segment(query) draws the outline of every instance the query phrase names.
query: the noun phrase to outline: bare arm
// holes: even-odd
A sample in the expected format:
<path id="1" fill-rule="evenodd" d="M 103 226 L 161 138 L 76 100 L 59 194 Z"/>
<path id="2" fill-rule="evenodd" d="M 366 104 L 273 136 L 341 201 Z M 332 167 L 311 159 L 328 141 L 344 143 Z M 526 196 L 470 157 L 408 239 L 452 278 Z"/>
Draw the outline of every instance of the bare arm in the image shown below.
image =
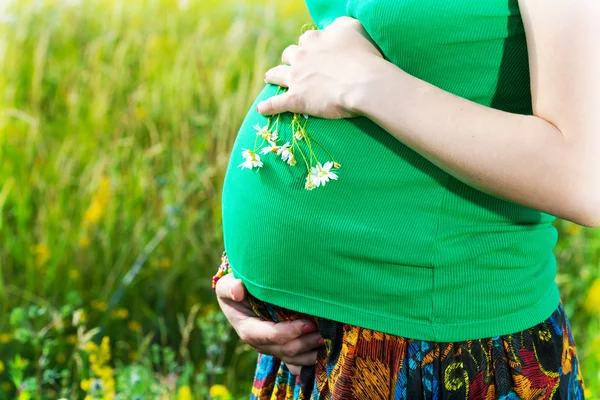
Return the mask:
<path id="1" fill-rule="evenodd" d="M 520 0 L 529 50 L 534 116 L 509 113 L 483 106 L 452 94 L 407 74 L 392 64 L 381 60 L 368 81 L 351 91 L 348 100 L 352 112 L 369 117 L 398 139 L 458 179 L 482 191 L 583 225 L 596 227 L 600 225 L 600 55 L 600 3 L 592 0 L 561 1 L 557 0 Z"/>

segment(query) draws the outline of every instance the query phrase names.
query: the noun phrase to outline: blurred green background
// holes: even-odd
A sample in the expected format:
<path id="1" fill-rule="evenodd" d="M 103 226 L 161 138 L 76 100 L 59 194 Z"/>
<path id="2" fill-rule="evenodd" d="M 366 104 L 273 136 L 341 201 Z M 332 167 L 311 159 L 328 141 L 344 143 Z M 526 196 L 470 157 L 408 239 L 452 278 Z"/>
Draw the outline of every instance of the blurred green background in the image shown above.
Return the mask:
<path id="1" fill-rule="evenodd" d="M 123 398 L 192 399 L 247 399 L 253 375 L 256 353 L 237 338 L 217 307 L 209 282 L 219 264 L 222 247 L 220 197 L 222 181 L 234 137 L 250 105 L 263 86 L 263 72 L 279 63 L 281 51 L 298 38 L 302 25 L 311 21 L 302 1 L 153 0 L 137 1 L 86 0 L 78 1 L 23 0 L 0 4 L 0 399 L 112 399 L 117 391 Z M 589 398 L 600 399 L 600 231 L 557 220 L 560 238 L 555 251 L 559 266 L 558 282 L 573 329 Z"/>

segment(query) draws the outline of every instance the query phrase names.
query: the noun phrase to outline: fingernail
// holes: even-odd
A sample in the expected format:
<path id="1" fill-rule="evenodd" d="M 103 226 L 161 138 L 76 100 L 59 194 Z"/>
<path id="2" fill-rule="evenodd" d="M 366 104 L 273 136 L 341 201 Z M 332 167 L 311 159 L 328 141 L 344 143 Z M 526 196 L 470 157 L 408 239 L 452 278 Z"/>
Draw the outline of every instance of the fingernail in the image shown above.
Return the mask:
<path id="1" fill-rule="evenodd" d="M 325 340 L 321 337 L 318 342 L 319 345 L 323 345 L 325 344 Z"/>
<path id="2" fill-rule="evenodd" d="M 316 330 L 315 326 L 305 325 L 302 327 L 302 331 L 306 333 L 312 332 Z"/>

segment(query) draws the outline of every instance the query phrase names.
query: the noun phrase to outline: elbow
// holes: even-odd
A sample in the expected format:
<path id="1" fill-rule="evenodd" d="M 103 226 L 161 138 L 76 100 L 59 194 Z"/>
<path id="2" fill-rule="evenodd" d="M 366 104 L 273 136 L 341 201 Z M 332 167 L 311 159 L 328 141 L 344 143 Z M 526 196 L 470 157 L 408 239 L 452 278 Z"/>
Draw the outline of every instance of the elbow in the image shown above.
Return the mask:
<path id="1" fill-rule="evenodd" d="M 577 221 L 572 221 L 580 225 L 591 228 L 596 228 L 600 227 L 600 183 L 595 185 L 589 182 L 580 193 L 584 193 L 579 197 L 579 209 Z"/>
<path id="2" fill-rule="evenodd" d="M 571 218 L 569 220 L 579 225 L 591 228 L 596 228 L 600 227 L 600 181 L 598 178 L 598 171 L 600 171 L 600 158 L 595 151 L 590 152 L 589 145 L 587 151 L 581 150 L 577 151 L 572 159 L 577 160 L 575 168 L 569 169 L 572 173 L 571 178 L 566 181 L 563 190 L 568 190 L 570 199 Z"/>

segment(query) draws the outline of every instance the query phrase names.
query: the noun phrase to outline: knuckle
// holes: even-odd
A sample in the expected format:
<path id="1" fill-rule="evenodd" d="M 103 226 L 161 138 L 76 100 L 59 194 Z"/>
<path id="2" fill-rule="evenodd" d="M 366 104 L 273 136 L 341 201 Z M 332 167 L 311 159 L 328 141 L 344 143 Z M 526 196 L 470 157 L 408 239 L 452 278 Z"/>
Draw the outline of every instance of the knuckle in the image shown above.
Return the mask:
<path id="1" fill-rule="evenodd" d="M 284 336 L 280 335 L 274 335 L 273 338 L 273 342 L 278 345 L 280 345 L 282 346 L 286 344 L 287 340 Z"/>
<path id="2" fill-rule="evenodd" d="M 303 59 L 306 55 L 308 52 L 306 48 L 304 47 L 299 47 L 296 53 L 296 59 Z"/>
<path id="3" fill-rule="evenodd" d="M 289 357 L 294 357 L 298 355 L 299 353 L 299 347 L 292 342 L 282 346 L 282 350 L 285 355 Z"/>
<path id="4" fill-rule="evenodd" d="M 280 339 L 276 333 L 271 333 L 267 335 L 266 340 L 270 343 L 276 344 L 280 344 Z"/>
<path id="5" fill-rule="evenodd" d="M 269 99 L 266 99 L 264 103 L 264 108 L 267 113 L 270 113 L 272 110 L 273 108 L 272 101 L 269 97 Z"/>
<path id="6" fill-rule="evenodd" d="M 317 37 L 318 37 L 319 33 L 317 30 L 308 30 L 299 37 L 299 44 L 304 43 Z"/>

